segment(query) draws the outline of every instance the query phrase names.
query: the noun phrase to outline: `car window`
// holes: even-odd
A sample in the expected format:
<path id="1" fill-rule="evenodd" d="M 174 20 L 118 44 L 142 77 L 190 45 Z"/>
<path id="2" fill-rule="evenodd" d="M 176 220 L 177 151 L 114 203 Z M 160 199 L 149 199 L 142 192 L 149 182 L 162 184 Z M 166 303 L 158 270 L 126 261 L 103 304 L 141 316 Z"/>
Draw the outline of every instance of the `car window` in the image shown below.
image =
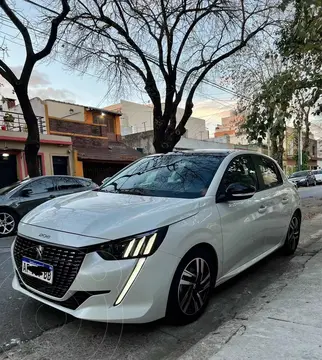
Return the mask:
<path id="1" fill-rule="evenodd" d="M 267 158 L 260 156 L 261 157 L 257 157 L 257 162 L 263 181 L 264 185 L 264 189 L 267 189 L 281 185 L 283 182 L 281 175 L 277 167 L 273 161 Z"/>
<path id="2" fill-rule="evenodd" d="M 308 171 L 298 171 L 300 172 L 296 172 L 292 174 L 289 178 L 304 177 L 306 177 L 308 175 Z"/>
<path id="3" fill-rule="evenodd" d="M 100 191 L 162 197 L 192 198 L 196 198 L 204 196 L 220 164 L 227 154 L 196 154 L 174 153 L 176 154 L 158 155 L 141 159 L 119 173 L 101 186 Z"/>
<path id="4" fill-rule="evenodd" d="M 29 189 L 31 190 L 33 195 L 46 193 L 55 191 L 55 187 L 52 178 L 49 178 L 45 177 L 43 178 L 37 179 L 31 182 L 24 187 L 22 188 L 25 189 Z"/>
<path id="5" fill-rule="evenodd" d="M 241 183 L 248 186 L 250 185 L 258 189 L 258 181 L 255 169 L 255 166 L 250 156 L 246 156 L 242 155 L 235 158 L 231 162 L 227 168 L 225 173 L 220 184 L 218 193 L 217 197 L 223 196 L 225 193 L 228 186 L 234 183 Z"/>
<path id="6" fill-rule="evenodd" d="M 59 191 L 72 190 L 80 188 L 81 188 L 85 185 L 82 185 L 80 181 L 78 181 L 78 179 L 70 177 L 61 177 L 57 176 L 56 178 L 55 176 L 57 186 Z"/>
<path id="7" fill-rule="evenodd" d="M 76 179 L 81 185 L 83 187 L 87 187 L 91 186 L 91 182 L 90 180 L 82 179 Z"/>

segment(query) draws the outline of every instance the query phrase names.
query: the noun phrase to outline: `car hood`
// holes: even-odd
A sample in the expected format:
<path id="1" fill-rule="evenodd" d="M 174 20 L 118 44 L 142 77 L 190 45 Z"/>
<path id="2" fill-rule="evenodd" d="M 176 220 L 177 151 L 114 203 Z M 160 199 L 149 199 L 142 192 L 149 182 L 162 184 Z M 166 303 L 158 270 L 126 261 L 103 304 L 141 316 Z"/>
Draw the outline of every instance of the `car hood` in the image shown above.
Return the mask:
<path id="1" fill-rule="evenodd" d="M 75 194 L 66 196 L 49 201 L 36 208 L 26 215 L 21 221 L 22 225 L 26 224 L 48 229 L 80 235 L 105 239 L 112 240 L 138 234 L 177 222 L 196 214 L 199 210 L 199 199 L 166 198 L 124 194 L 107 193 L 101 192 L 89 191 L 81 194 Z"/>

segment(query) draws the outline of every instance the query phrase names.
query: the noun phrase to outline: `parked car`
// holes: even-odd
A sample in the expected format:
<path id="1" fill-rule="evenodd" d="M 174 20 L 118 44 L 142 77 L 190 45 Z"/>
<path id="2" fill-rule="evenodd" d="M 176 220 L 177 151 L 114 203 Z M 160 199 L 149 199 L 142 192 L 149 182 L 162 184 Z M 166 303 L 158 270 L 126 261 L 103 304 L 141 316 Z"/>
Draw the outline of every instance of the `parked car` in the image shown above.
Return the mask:
<path id="1" fill-rule="evenodd" d="M 316 183 L 318 184 L 322 184 L 322 171 L 321 169 L 319 170 L 314 170 L 313 173 L 316 179 Z"/>
<path id="2" fill-rule="evenodd" d="M 309 170 L 304 170 L 306 171 L 302 171 L 296 172 L 289 176 L 288 180 L 298 187 L 303 186 L 309 187 L 310 186 L 316 186 L 317 183 L 316 178 L 313 172 Z"/>
<path id="3" fill-rule="evenodd" d="M 0 189 L 0 237 L 9 236 L 13 235 L 16 231 L 20 219 L 32 209 L 44 202 L 55 197 L 72 193 L 98 188 L 98 185 L 94 184 L 90 179 L 68 176 L 40 176 L 42 177 L 31 178 L 27 178 L 21 181 Z"/>
<path id="4" fill-rule="evenodd" d="M 212 288 L 225 282 L 278 249 L 287 255 L 293 254 L 298 246 L 302 215 L 299 194 L 275 161 L 264 155 L 243 151 L 204 150 L 152 155 L 138 160 L 114 176 L 97 191 L 75 194 L 52 200 L 31 211 L 19 224 L 18 235 L 12 248 L 14 271 L 13 288 L 28 296 L 79 318 L 94 321 L 125 323 L 143 323 L 166 317 L 174 323 L 183 324 L 196 320 L 204 311 L 209 301 Z"/>

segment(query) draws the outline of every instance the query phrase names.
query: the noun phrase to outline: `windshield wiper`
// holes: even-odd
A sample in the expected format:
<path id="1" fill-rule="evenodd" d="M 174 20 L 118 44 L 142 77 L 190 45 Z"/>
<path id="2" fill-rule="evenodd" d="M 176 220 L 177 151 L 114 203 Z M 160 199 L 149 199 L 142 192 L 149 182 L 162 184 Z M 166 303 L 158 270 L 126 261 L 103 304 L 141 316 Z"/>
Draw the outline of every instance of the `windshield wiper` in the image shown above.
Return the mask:
<path id="1" fill-rule="evenodd" d="M 147 190 L 146 189 L 138 188 L 130 188 L 128 189 L 118 189 L 116 192 L 120 193 L 129 194 L 141 195 L 145 195 L 147 194 Z"/>

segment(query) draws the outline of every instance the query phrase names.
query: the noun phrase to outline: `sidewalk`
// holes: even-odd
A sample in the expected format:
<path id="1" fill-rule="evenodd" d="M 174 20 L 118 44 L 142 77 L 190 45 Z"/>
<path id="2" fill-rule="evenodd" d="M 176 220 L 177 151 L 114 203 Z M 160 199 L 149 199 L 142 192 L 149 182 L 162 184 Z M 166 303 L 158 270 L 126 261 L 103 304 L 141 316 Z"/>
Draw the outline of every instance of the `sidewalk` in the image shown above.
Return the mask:
<path id="1" fill-rule="evenodd" d="M 283 289 L 272 301 L 265 305 L 257 312 L 248 317 L 244 315 L 237 315 L 235 319 L 227 323 L 192 348 L 180 360 L 198 359 L 219 360 L 277 360 L 282 359 L 289 360 L 305 359 L 309 360 L 322 359 L 322 250 L 310 258 L 305 264 L 303 271 L 298 277 L 287 284 Z"/>

